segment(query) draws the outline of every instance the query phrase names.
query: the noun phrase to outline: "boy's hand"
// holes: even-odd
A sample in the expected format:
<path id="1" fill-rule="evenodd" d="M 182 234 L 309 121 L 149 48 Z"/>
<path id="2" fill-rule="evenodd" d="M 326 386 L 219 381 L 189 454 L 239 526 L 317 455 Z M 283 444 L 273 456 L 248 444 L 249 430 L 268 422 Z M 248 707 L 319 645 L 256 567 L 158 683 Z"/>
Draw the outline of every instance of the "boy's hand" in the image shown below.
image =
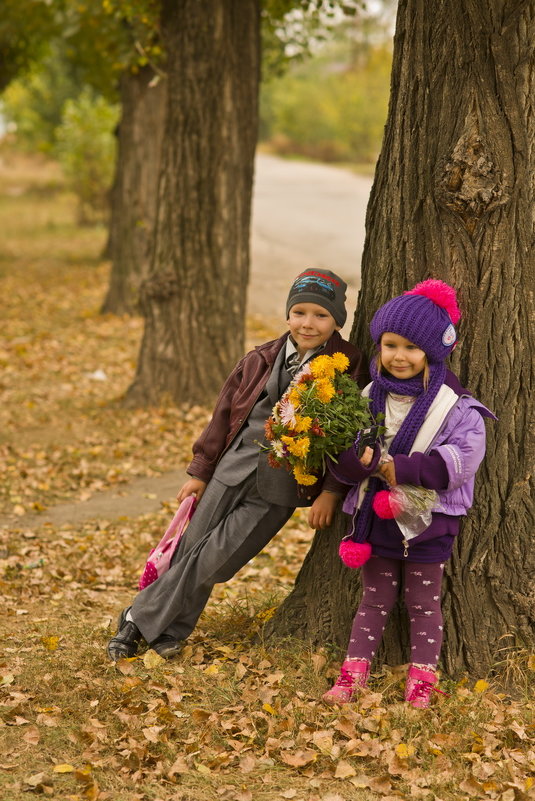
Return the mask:
<path id="1" fill-rule="evenodd" d="M 369 445 L 364 450 L 363 454 L 360 458 L 360 462 L 364 467 L 368 467 L 371 463 L 373 459 L 374 451 Z"/>
<path id="2" fill-rule="evenodd" d="M 179 491 L 176 497 L 178 502 L 180 503 L 192 494 L 196 496 L 197 502 L 199 502 L 206 488 L 207 483 L 197 478 L 192 477 L 187 481 Z"/>
<path id="3" fill-rule="evenodd" d="M 325 528 L 331 524 L 338 501 L 340 496 L 335 493 L 326 491 L 322 491 L 315 500 L 310 508 L 308 520 L 310 527 L 316 529 Z"/>
<path id="4" fill-rule="evenodd" d="M 395 469 L 394 461 L 388 461 L 379 466 L 379 471 L 381 475 L 387 482 L 392 488 L 397 485 Z"/>

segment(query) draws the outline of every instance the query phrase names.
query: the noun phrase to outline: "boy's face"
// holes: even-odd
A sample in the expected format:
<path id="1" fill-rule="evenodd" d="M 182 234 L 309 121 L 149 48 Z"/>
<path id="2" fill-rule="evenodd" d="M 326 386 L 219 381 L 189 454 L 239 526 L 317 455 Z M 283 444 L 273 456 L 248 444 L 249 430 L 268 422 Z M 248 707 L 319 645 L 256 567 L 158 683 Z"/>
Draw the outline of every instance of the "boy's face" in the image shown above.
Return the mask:
<path id="1" fill-rule="evenodd" d="M 289 311 L 288 322 L 290 333 L 296 345 L 299 356 L 302 358 L 308 350 L 314 349 L 323 344 L 329 339 L 335 330 L 340 330 L 333 316 L 323 307 L 314 303 L 304 302 L 293 305 Z"/>

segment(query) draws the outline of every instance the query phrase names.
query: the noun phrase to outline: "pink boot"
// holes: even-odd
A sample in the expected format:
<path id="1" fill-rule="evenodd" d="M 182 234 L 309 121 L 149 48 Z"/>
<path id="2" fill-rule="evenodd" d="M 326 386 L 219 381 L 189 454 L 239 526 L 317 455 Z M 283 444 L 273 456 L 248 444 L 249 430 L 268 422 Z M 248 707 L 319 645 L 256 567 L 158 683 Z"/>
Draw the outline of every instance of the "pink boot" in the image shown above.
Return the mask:
<path id="1" fill-rule="evenodd" d="M 405 701 L 415 708 L 426 708 L 430 705 L 431 697 L 433 691 L 442 692 L 434 686 L 438 683 L 438 679 L 434 670 L 421 668 L 411 664 L 408 671 L 405 692 Z"/>
<path id="2" fill-rule="evenodd" d="M 323 700 L 327 703 L 333 705 L 338 704 L 349 703 L 356 693 L 357 689 L 365 687 L 367 682 L 370 671 L 370 663 L 366 660 L 346 659 L 342 665 L 340 670 L 340 674 L 333 687 L 322 696 Z"/>

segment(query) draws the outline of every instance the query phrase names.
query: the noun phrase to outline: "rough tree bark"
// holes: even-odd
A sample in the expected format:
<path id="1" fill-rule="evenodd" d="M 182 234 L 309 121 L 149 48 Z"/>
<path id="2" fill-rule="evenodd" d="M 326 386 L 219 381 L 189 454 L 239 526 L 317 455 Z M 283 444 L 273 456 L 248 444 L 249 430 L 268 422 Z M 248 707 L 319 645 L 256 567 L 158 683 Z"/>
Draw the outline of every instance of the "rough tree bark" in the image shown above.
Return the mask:
<path id="1" fill-rule="evenodd" d="M 464 524 L 444 581 L 445 640 L 442 659 L 448 673 L 484 671 L 503 656 L 503 649 L 533 642 L 535 617 L 533 536 L 535 527 L 534 494 L 535 443 L 533 421 L 535 330 L 534 310 L 535 174 L 535 8 L 533 3 L 504 0 L 427 3 L 422 0 L 400 0 L 396 30 L 390 108 L 367 215 L 367 238 L 363 256 L 362 285 L 351 339 L 370 350 L 368 326 L 373 311 L 392 296 L 430 276 L 440 277 L 458 287 L 464 317 L 460 329 L 461 342 L 452 357 L 452 368 L 473 393 L 497 413 L 500 422 L 487 425 L 487 457 L 478 475 L 475 505 Z M 338 523 L 333 531 L 318 533 L 293 590 L 273 621 L 271 630 L 311 637 L 316 643 L 330 641 L 345 647 L 359 591 L 358 576 L 340 565 L 336 554 L 343 523 Z M 379 659 L 391 664 L 408 661 L 405 616 L 398 609 L 388 629 Z M 398 644 L 401 626 L 403 648 Z"/>
<path id="2" fill-rule="evenodd" d="M 162 156 L 154 250 L 149 275 L 142 287 L 142 309 L 146 322 L 136 376 L 126 400 L 131 403 L 156 403 L 164 394 L 176 402 L 206 402 L 219 389 L 235 362 L 243 354 L 246 290 L 249 268 L 249 230 L 256 136 L 259 74 L 260 0 L 244 3 L 239 0 L 164 0 L 162 12 L 162 32 L 168 56 L 168 106 Z"/>
<path id="3" fill-rule="evenodd" d="M 166 105 L 166 79 L 155 80 L 156 76 L 152 68 L 144 67 L 136 74 L 126 71 L 121 78 L 121 119 L 118 129 L 118 152 L 115 178 L 111 196 L 111 218 L 106 256 L 112 261 L 109 287 L 101 311 L 119 314 L 130 314 L 139 313 L 139 293 L 141 284 L 148 274 L 156 215 L 156 203 Z"/>

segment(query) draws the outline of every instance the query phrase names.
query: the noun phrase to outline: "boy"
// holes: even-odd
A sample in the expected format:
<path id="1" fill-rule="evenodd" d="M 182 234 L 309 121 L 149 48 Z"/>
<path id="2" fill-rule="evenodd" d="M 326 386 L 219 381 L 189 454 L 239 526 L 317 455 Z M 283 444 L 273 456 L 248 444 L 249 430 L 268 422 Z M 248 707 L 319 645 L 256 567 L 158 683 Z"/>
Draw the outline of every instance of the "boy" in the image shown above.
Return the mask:
<path id="1" fill-rule="evenodd" d="M 269 467 L 266 454 L 259 449 L 258 442 L 264 440 L 264 423 L 299 367 L 320 352 L 330 355 L 338 351 L 350 358 L 349 372 L 361 387 L 368 382 L 368 371 L 362 353 L 338 334 L 346 319 L 345 299 L 346 283 L 331 271 L 309 269 L 298 275 L 290 290 L 286 310 L 289 331 L 278 339 L 259 346 L 242 358 L 225 383 L 217 400 L 212 419 L 193 447 L 194 457 L 187 470 L 190 477 L 176 496 L 179 503 L 190 494 L 196 494 L 198 507 L 174 555 L 171 569 L 136 596 L 132 605 L 120 614 L 117 634 L 108 643 L 108 654 L 112 660 L 134 656 L 142 637 L 162 657 L 169 658 L 179 653 L 205 606 L 215 583 L 227 581 L 244 565 L 262 550 L 289 519 L 297 506 L 310 506 L 309 523 L 314 529 L 330 525 L 342 486 L 329 476 L 311 487 L 300 487 L 290 473 Z"/>

